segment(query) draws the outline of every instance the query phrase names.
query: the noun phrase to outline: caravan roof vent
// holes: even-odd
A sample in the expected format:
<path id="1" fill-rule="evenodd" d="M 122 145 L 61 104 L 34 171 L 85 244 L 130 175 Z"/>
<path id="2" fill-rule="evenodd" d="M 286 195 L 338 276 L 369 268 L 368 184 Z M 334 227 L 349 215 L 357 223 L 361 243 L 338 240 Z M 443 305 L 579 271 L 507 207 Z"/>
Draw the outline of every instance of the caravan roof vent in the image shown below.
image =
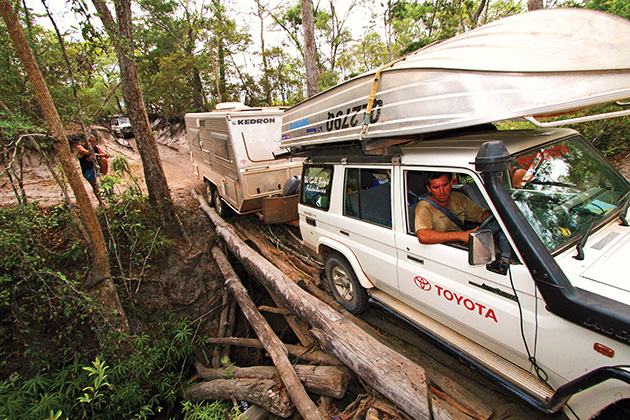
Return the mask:
<path id="1" fill-rule="evenodd" d="M 246 105 L 241 102 L 224 102 L 217 104 L 216 109 L 217 111 L 228 110 L 239 110 L 250 109 L 250 107 Z"/>

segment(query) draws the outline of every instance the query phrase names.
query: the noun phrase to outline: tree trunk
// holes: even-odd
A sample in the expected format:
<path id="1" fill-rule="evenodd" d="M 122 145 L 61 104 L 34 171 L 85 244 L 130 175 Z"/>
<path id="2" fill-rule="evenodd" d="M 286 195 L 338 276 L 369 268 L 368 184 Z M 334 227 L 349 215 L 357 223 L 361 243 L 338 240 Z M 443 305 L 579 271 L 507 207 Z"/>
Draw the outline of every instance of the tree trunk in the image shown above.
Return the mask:
<path id="1" fill-rule="evenodd" d="M 159 155 L 156 142 L 148 120 L 133 53 L 132 21 L 130 0 L 115 0 L 115 6 L 118 26 L 114 20 L 104 0 L 93 0 L 93 4 L 97 10 L 105 28 L 114 43 L 121 73 L 124 100 L 129 114 L 142 164 L 150 202 L 156 209 L 168 234 L 174 237 L 187 239 L 173 203 Z"/>
<path id="2" fill-rule="evenodd" d="M 318 84 L 319 79 L 316 55 L 316 48 L 314 30 L 314 17 L 312 4 L 312 0 L 301 0 L 302 21 L 304 41 L 304 58 L 307 83 L 307 97 L 311 97 L 318 93 L 319 89 Z"/>
<path id="3" fill-rule="evenodd" d="M 52 133 L 55 153 L 61 165 L 75 196 L 85 228 L 88 233 L 87 239 L 93 259 L 92 280 L 86 284 L 88 292 L 102 305 L 118 317 L 116 319 L 110 318 L 119 329 L 126 332 L 129 327 L 113 281 L 110 269 L 109 260 L 104 237 L 94 210 L 79 174 L 75 169 L 73 162 L 67 137 L 47 86 L 37 65 L 12 6 L 8 0 L 0 0 L 0 10 L 19 57 L 25 69 L 45 119 Z"/>
<path id="4" fill-rule="evenodd" d="M 203 103 L 203 92 L 202 81 L 200 76 L 199 69 L 195 66 L 193 69 L 192 88 L 193 86 L 193 106 L 196 112 L 200 112 L 203 111 L 204 104 Z"/>
<path id="5" fill-rule="evenodd" d="M 316 337 L 321 338 L 328 349 L 347 366 L 387 398 L 394 402 L 414 419 L 428 419 L 430 415 L 427 380 L 423 369 L 409 360 L 385 346 L 334 310 L 303 290 L 295 283 L 260 255 L 250 248 L 238 237 L 233 229 L 222 220 L 214 210 L 210 208 L 202 197 L 197 196 L 201 207 L 209 216 L 216 227 L 216 233 L 224 239 L 229 249 L 260 282 L 275 293 L 290 310 L 313 327 Z"/>
<path id="6" fill-rule="evenodd" d="M 220 400 L 229 400 L 233 398 L 255 404 L 280 417 L 287 418 L 294 412 L 294 408 L 286 391 L 282 388 L 282 384 L 280 380 L 266 379 L 262 380 L 258 378 L 240 378 L 238 379 L 219 379 L 211 381 L 198 383 L 191 386 L 186 392 L 186 398 L 193 402 L 205 400 L 211 401 Z"/>
<path id="7" fill-rule="evenodd" d="M 528 11 L 530 11 L 542 9 L 544 8 L 544 1 L 542 0 L 529 0 L 527 1 L 527 5 Z"/>

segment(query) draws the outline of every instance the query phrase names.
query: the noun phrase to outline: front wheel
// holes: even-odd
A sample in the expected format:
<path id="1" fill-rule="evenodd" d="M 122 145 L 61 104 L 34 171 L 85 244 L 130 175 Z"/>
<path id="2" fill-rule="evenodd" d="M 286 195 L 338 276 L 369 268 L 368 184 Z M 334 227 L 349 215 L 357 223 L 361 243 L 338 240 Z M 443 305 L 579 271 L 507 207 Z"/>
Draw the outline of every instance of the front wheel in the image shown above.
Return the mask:
<path id="1" fill-rule="evenodd" d="M 334 253 L 330 253 L 326 259 L 325 270 L 327 281 L 334 298 L 351 313 L 357 314 L 363 312 L 369 308 L 368 297 L 366 289 L 362 287 L 349 263 L 341 255 Z"/>
<path id="2" fill-rule="evenodd" d="M 228 205 L 226 204 L 220 196 L 217 187 L 212 190 L 213 204 L 217 213 L 223 218 L 230 216 L 232 212 Z"/>

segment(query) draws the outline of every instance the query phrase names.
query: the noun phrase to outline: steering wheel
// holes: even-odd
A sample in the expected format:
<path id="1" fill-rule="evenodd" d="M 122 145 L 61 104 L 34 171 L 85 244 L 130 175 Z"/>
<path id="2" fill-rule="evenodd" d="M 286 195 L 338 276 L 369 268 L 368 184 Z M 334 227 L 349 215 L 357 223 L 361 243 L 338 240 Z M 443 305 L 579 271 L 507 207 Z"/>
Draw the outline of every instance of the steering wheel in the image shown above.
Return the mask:
<path id="1" fill-rule="evenodd" d="M 490 214 L 479 226 L 477 230 L 481 230 L 486 228 L 490 223 L 496 220 L 494 214 Z"/>

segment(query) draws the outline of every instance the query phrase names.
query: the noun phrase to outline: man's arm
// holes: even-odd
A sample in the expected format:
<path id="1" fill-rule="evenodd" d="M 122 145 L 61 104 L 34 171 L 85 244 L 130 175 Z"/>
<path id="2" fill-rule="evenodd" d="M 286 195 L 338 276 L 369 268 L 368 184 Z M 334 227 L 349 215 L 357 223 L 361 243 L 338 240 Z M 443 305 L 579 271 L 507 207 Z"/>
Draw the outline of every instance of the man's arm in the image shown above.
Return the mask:
<path id="1" fill-rule="evenodd" d="M 76 150 L 77 148 L 77 153 L 78 157 L 82 157 L 90 154 L 89 150 L 88 150 L 84 147 L 81 145 L 77 145 Z"/>
<path id="2" fill-rule="evenodd" d="M 100 158 L 101 157 L 108 158 L 110 157 L 108 153 L 104 151 L 98 146 L 96 146 L 97 151 L 96 156 Z"/>
<path id="3" fill-rule="evenodd" d="M 438 244 L 458 241 L 468 243 L 470 233 L 476 231 L 478 228 L 466 231 L 444 232 L 428 229 L 418 229 L 416 234 L 420 243 L 425 244 Z M 477 223 L 481 223 L 491 215 L 491 211 L 488 209 L 484 209 L 477 221 Z"/>
<path id="4" fill-rule="evenodd" d="M 480 217 L 476 222 L 478 223 L 482 223 L 484 221 L 492 214 L 490 210 L 485 208 Z"/>
<path id="5" fill-rule="evenodd" d="M 466 231 L 446 232 L 442 232 L 434 230 L 428 229 L 418 229 L 416 234 L 420 243 L 425 244 L 439 244 L 449 242 L 454 242 L 458 241 L 468 243 L 470 233 L 476 230 L 476 229 Z"/>

